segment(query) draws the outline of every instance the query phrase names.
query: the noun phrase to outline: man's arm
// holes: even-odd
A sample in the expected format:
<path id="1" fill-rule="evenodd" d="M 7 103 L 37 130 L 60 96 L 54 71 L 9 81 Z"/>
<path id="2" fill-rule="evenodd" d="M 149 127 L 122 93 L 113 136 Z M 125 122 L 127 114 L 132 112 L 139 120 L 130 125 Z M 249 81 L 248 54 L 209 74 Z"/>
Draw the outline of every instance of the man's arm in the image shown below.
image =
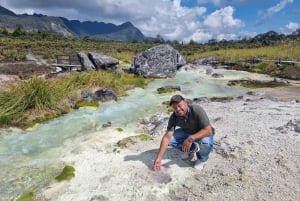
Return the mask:
<path id="1" fill-rule="evenodd" d="M 205 127 L 199 131 L 192 135 L 190 136 L 194 139 L 193 140 L 203 139 L 202 138 L 210 136 L 212 133 L 212 127 L 209 125 Z"/>
<path id="2" fill-rule="evenodd" d="M 161 166 L 161 161 L 164 154 L 168 147 L 168 144 L 173 134 L 173 131 L 167 131 L 163 137 L 161 141 L 159 151 L 154 162 L 154 167 L 153 167 L 155 171 L 159 171 Z"/>
<path id="3" fill-rule="evenodd" d="M 194 134 L 189 136 L 184 142 L 182 146 L 182 150 L 185 152 L 188 152 L 190 149 L 192 142 L 196 140 L 202 139 L 202 138 L 210 136 L 211 133 L 212 135 L 212 127 L 209 125 L 205 127 L 199 131 Z"/>

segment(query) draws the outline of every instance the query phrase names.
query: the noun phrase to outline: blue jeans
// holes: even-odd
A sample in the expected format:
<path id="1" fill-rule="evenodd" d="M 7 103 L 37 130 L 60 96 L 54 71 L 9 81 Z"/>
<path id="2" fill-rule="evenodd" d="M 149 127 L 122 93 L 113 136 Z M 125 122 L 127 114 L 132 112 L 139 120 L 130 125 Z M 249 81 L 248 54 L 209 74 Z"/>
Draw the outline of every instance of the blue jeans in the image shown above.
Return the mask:
<path id="1" fill-rule="evenodd" d="M 202 139 L 195 141 L 195 142 L 199 144 L 200 148 L 200 151 L 196 153 L 199 160 L 203 161 L 207 161 L 209 157 L 209 155 L 213 148 L 214 138 L 214 134 L 211 134 L 210 136 L 202 138 Z M 175 130 L 173 135 L 169 143 L 172 147 L 182 150 L 182 145 L 185 139 L 190 135 L 181 128 Z"/>

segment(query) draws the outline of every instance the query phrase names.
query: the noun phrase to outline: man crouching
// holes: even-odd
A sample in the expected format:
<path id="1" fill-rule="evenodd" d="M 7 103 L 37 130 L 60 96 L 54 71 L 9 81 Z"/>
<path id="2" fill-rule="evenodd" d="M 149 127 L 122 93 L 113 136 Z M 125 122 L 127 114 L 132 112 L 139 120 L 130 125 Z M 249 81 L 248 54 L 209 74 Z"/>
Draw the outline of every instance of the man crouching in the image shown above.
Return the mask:
<path id="1" fill-rule="evenodd" d="M 214 130 L 210 124 L 209 119 L 206 113 L 203 108 L 198 105 L 189 105 L 187 101 L 180 95 L 175 95 L 171 97 L 169 105 L 173 108 L 173 112 L 174 111 L 170 117 L 168 123 L 167 130 L 161 141 L 159 151 L 154 162 L 154 170 L 159 171 L 161 167 L 161 161 L 165 152 L 169 145 L 176 148 L 181 149 L 184 153 L 182 157 L 184 159 L 189 158 L 195 162 L 193 167 L 200 170 L 204 168 L 205 163 L 208 159 L 209 155 L 213 148 L 214 134 Z"/>

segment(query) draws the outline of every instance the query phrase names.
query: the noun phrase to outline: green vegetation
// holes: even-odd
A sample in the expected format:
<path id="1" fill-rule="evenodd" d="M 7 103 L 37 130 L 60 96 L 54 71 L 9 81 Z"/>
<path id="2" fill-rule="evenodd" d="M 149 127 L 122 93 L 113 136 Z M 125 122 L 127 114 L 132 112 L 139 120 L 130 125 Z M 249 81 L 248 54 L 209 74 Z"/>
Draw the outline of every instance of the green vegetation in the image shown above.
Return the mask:
<path id="1" fill-rule="evenodd" d="M 243 70 L 254 72 L 269 74 L 275 76 L 299 79 L 300 75 L 300 64 L 289 65 L 285 64 L 275 66 L 274 61 L 254 62 L 258 59 L 289 60 L 300 61 L 300 29 L 290 35 L 285 36 L 272 31 L 262 34 L 250 39 L 244 39 L 236 41 L 221 41 L 211 40 L 206 44 L 199 44 L 193 41 L 188 44 L 181 44 L 177 41 L 164 41 L 163 39 L 156 41 L 134 42 L 130 43 L 109 41 L 96 40 L 88 37 L 82 38 L 67 37 L 45 31 L 38 31 L 28 32 L 23 30 L 23 27 L 19 26 L 12 33 L 4 29 L 0 29 L 0 62 L 14 62 L 25 61 L 26 55 L 31 52 L 37 59 L 45 60 L 50 64 L 55 62 L 55 55 L 75 55 L 79 52 L 96 52 L 112 56 L 116 58 L 120 61 L 121 67 L 127 67 L 132 61 L 136 54 L 161 43 L 166 43 L 171 45 L 177 50 L 190 62 L 203 57 L 215 56 L 219 63 L 230 64 L 232 69 Z M 4 126 L 11 125 L 26 128 L 34 126 L 35 124 L 68 112 L 78 99 L 78 90 L 110 87 L 114 89 L 119 97 L 126 95 L 126 91 L 134 87 L 144 87 L 152 80 L 127 74 L 122 74 L 100 71 L 90 73 L 86 72 L 78 73 L 72 73 L 72 75 L 61 78 L 44 79 L 35 77 L 29 80 L 20 82 L 18 85 L 12 86 L 4 91 L 0 91 L 0 126 Z"/>
<path id="2" fill-rule="evenodd" d="M 211 56 L 218 56 L 220 60 L 229 61 L 237 61 L 241 59 L 263 58 L 278 59 L 299 60 L 300 50 L 300 29 L 290 35 L 286 35 L 279 34 L 273 31 L 268 32 L 249 39 L 245 39 L 234 41 L 228 41 L 224 40 L 218 42 L 214 39 L 205 44 L 200 44 L 193 41 L 185 45 L 181 44 L 177 41 L 164 41 L 163 39 L 154 41 L 134 42 L 130 43 L 98 40 L 87 37 L 83 38 L 68 37 L 46 31 L 31 31 L 33 32 L 24 31 L 22 27 L 18 25 L 12 34 L 5 29 L 0 30 L 0 61 L 21 61 L 25 59 L 26 55 L 30 52 L 40 59 L 45 59 L 49 61 L 54 60 L 56 55 L 72 55 L 76 54 L 80 51 L 89 52 L 97 52 L 109 55 L 119 59 L 121 64 L 130 64 L 136 54 L 156 45 L 160 43 L 167 43 L 171 45 L 181 53 L 190 62 L 200 58 Z"/>
<path id="3" fill-rule="evenodd" d="M 99 106 L 99 102 L 97 101 L 88 101 L 80 100 L 82 101 L 78 101 L 75 105 L 74 108 L 77 109 L 79 109 L 81 107 L 93 107 L 98 108 Z"/>
<path id="4" fill-rule="evenodd" d="M 117 128 L 117 131 L 122 132 L 123 132 L 123 128 Z"/>
<path id="5" fill-rule="evenodd" d="M 249 80 L 230 80 L 232 81 L 228 81 L 227 85 L 229 86 L 240 85 L 247 88 L 267 88 L 274 87 L 287 86 L 288 84 L 281 82 L 271 81 L 267 81 Z"/>
<path id="6" fill-rule="evenodd" d="M 146 141 L 153 140 L 153 139 L 150 135 L 146 134 L 141 134 L 137 136 L 141 141 Z"/>
<path id="7" fill-rule="evenodd" d="M 29 191 L 25 191 L 17 200 L 18 201 L 33 201 L 34 199 L 35 194 L 34 191 L 28 190 Z"/>
<path id="8" fill-rule="evenodd" d="M 69 180 L 73 178 L 74 176 L 75 178 L 75 168 L 71 166 L 65 166 L 62 171 L 61 174 L 54 178 L 56 179 L 56 180 L 60 182 L 65 180 Z"/>
<path id="9" fill-rule="evenodd" d="M 159 94 L 166 93 L 170 93 L 178 91 L 180 91 L 180 89 L 172 88 L 168 88 L 160 87 L 162 88 L 158 88 L 157 91 Z"/>
<path id="10" fill-rule="evenodd" d="M 110 87 L 114 89 L 119 97 L 120 96 L 126 95 L 126 90 L 136 87 L 143 87 L 151 81 L 146 79 L 129 74 L 121 74 L 102 71 L 96 71 L 98 72 L 87 73 L 89 72 L 76 73 L 64 78 L 60 78 L 44 79 L 35 77 L 27 81 L 22 81 L 17 86 L 11 86 L 10 90 L 0 91 L 0 125 L 12 125 L 24 127 L 32 126 L 32 122 L 44 120 L 46 115 L 50 116 L 62 114 L 66 113 L 69 109 L 71 105 L 71 100 L 79 99 L 77 91 L 84 88 L 106 87 Z"/>
<path id="11" fill-rule="evenodd" d="M 79 51 L 88 52 L 95 52 L 105 54 L 119 59 L 121 64 L 130 64 L 134 56 L 138 53 L 144 51 L 144 50 L 153 46 L 153 44 L 135 43 L 109 42 L 108 41 L 90 40 L 86 41 L 82 39 L 66 38 L 61 36 L 56 38 L 51 39 L 45 38 L 47 39 L 38 38 L 35 40 L 31 37 L 0 37 L 0 62 L 25 61 L 26 56 L 29 52 L 35 55 L 39 59 L 43 59 L 48 61 L 48 63 L 55 63 L 55 59 L 56 55 L 76 55 Z"/>
<path id="12" fill-rule="evenodd" d="M 24 128 L 25 129 L 33 128 L 35 125 L 46 121 L 49 120 L 53 119 L 59 116 L 57 115 L 59 114 L 46 114 L 45 116 L 38 118 L 28 123 Z"/>
<path id="13" fill-rule="evenodd" d="M 299 60 L 300 50 L 300 41 L 291 41 L 287 40 L 285 41 L 279 42 L 271 46 L 254 47 L 248 48 L 222 48 L 220 47 L 215 50 L 199 51 L 199 50 L 194 53 L 187 56 L 188 60 L 193 61 L 200 58 L 212 56 L 217 56 L 219 60 L 223 61 L 227 61 L 234 62 L 239 60 L 248 59 L 250 60 L 254 58 L 259 58 L 278 59 L 280 58 L 290 60 Z"/>
<path id="14" fill-rule="evenodd" d="M 141 135 L 127 137 L 117 142 L 118 147 L 121 148 L 125 148 L 129 146 L 137 143 L 137 141 L 147 141 L 152 140 L 152 137 L 150 135 L 146 134 L 139 134 Z"/>

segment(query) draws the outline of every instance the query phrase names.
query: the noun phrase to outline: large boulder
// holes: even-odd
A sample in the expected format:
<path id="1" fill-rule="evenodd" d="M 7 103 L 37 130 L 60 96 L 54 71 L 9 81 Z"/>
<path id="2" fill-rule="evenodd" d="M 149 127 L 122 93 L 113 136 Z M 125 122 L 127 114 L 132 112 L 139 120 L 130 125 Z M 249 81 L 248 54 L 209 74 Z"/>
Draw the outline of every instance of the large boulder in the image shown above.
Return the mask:
<path id="1" fill-rule="evenodd" d="M 96 69 L 92 62 L 91 62 L 86 54 L 82 52 L 80 52 L 77 54 L 79 59 L 82 66 L 82 70 L 91 71 L 97 70 Z"/>
<path id="2" fill-rule="evenodd" d="M 148 49 L 143 52 L 138 54 L 134 59 L 132 66 L 131 71 L 136 74 L 148 78 L 159 78 L 174 77 L 178 68 L 186 64 L 186 60 L 179 52 L 169 45 L 159 45 Z"/>
<path id="3" fill-rule="evenodd" d="M 110 56 L 105 55 L 97 53 L 91 52 L 89 52 L 88 55 L 89 58 L 93 63 L 97 69 L 98 70 L 113 70 L 117 69 L 117 65 L 119 64 L 119 60 Z"/>

